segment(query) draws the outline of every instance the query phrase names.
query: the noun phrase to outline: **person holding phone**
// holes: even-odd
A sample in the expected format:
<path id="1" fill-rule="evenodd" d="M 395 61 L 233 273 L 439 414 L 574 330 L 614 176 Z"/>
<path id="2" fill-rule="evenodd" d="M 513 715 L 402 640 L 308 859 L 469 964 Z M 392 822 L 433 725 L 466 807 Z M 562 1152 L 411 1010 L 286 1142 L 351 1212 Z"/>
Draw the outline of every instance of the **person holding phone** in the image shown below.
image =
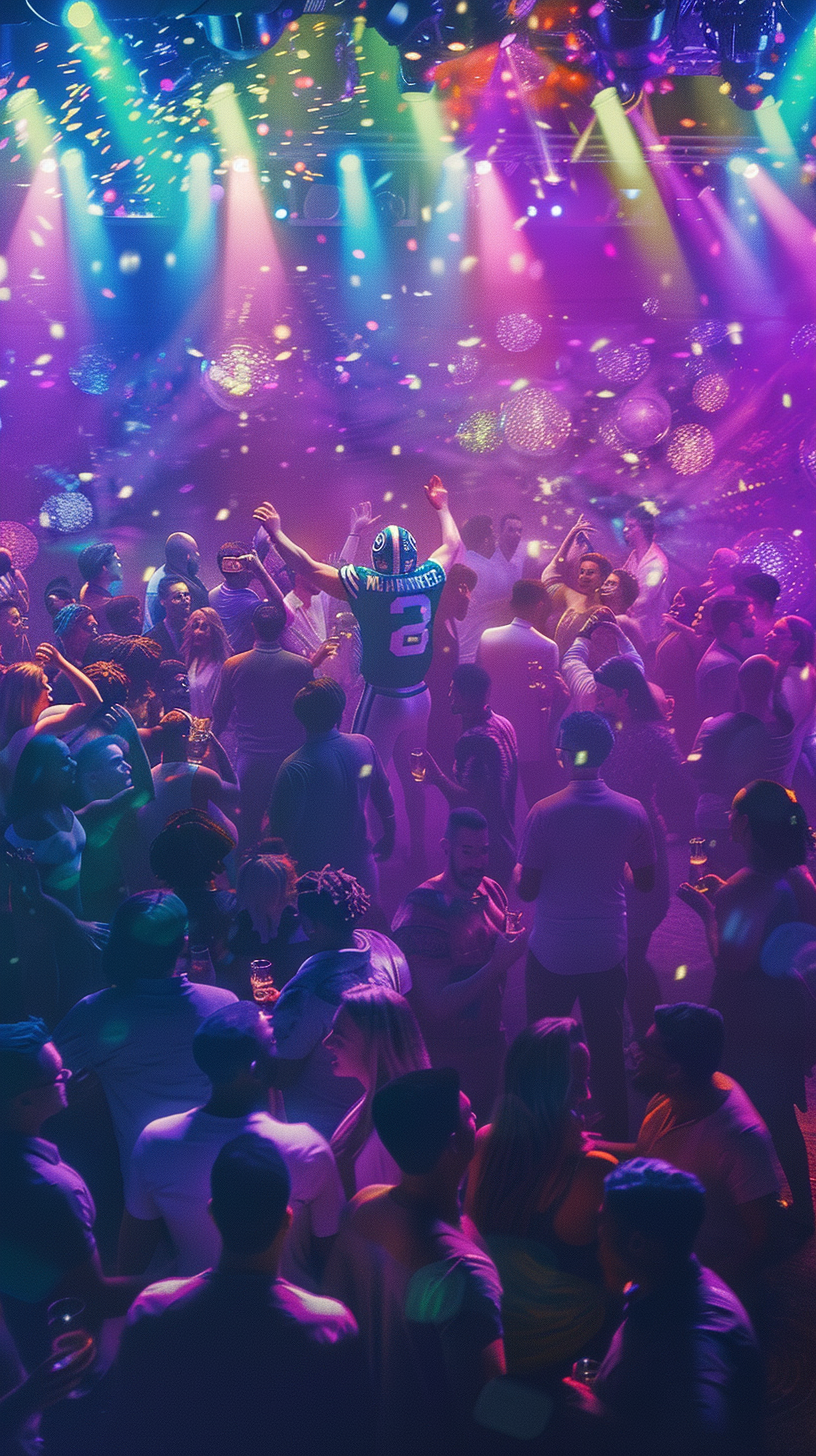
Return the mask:
<path id="1" fill-rule="evenodd" d="M 245 544 L 229 542 L 222 545 L 217 554 L 217 562 L 223 578 L 222 582 L 209 592 L 209 605 L 216 610 L 222 621 L 234 654 L 250 651 L 254 644 L 252 619 L 255 608 L 259 605 L 259 593 L 253 589 L 252 582 L 257 581 L 263 590 L 263 595 L 267 600 L 283 602 L 283 594 L 261 561 L 257 553 Z M 287 627 L 294 619 L 294 613 L 286 606 Z"/>

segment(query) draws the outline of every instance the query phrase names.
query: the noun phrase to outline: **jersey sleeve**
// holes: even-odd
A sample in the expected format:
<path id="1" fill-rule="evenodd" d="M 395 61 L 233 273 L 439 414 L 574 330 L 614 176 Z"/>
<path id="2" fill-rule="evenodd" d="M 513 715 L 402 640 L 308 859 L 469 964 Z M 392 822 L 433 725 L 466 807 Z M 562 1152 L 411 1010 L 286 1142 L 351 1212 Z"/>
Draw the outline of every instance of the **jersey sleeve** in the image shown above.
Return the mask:
<path id="1" fill-rule="evenodd" d="M 361 580 L 358 568 L 352 564 L 344 564 L 339 569 L 339 575 L 343 586 L 350 600 L 354 602 L 360 593 L 361 585 Z"/>

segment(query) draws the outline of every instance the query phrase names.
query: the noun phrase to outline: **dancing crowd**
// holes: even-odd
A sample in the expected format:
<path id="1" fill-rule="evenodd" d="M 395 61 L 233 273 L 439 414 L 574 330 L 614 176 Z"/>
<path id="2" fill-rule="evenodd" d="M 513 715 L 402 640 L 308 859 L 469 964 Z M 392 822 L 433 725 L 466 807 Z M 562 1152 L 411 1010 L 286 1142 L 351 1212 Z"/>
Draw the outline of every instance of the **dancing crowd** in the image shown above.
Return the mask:
<path id="1" fill-rule="evenodd" d="M 632 502 L 617 565 L 595 545 L 596 527 L 581 515 L 546 565 L 516 513 L 456 522 L 437 476 L 424 489 L 442 543 L 424 563 L 406 526 L 381 526 L 368 501 L 352 509 L 349 536 L 326 562 L 289 538 L 272 503 L 259 503 L 243 540 L 223 543 L 207 572 L 193 537 L 174 532 L 142 595 L 122 593 L 129 570 L 113 543 L 93 542 L 44 591 L 49 637 L 34 646 L 28 582 L 5 550 L 0 558 L 0 1274 L 0 1451 L 17 1456 L 246 1456 L 247 1452 L 502 1456 L 528 1450 L 562 1456 L 760 1456 L 765 1418 L 763 1277 L 815 1231 L 807 1151 L 799 1119 L 816 1053 L 816 886 L 807 867 L 816 801 L 816 672 L 812 621 L 780 607 L 780 582 L 722 546 L 693 582 L 664 555 L 655 508 Z M 664 999 L 648 952 L 675 894 L 700 919 L 711 960 L 710 1004 Z M 686 880 L 671 870 L 689 841 Z"/>

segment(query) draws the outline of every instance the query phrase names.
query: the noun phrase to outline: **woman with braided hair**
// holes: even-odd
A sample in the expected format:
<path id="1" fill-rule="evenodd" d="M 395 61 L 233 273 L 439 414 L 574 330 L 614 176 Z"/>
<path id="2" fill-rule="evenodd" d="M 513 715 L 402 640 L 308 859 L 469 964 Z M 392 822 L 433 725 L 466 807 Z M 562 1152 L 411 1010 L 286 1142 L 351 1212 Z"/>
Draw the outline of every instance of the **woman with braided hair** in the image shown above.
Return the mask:
<path id="1" fill-rule="evenodd" d="M 411 986 L 406 963 L 397 946 L 386 935 L 356 928 L 370 906 L 370 898 L 358 881 L 345 871 L 327 868 L 302 875 L 297 882 L 298 914 L 312 953 L 283 991 L 274 1008 L 275 1056 L 275 1085 L 282 1090 L 288 1122 L 307 1122 L 329 1140 L 337 1126 L 361 1096 L 363 1088 L 357 1078 L 334 1076 L 332 1054 L 323 1043 L 346 992 L 370 984 L 386 985 L 402 994 Z"/>

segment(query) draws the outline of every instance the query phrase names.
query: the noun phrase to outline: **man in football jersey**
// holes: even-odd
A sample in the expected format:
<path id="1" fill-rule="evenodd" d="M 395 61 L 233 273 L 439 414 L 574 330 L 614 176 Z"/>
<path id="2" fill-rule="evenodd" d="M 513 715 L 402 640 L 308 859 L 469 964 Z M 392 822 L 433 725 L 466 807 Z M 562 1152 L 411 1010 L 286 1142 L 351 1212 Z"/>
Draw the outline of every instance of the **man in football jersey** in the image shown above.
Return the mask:
<path id="1" fill-rule="evenodd" d="M 443 542 L 428 561 L 418 565 L 416 540 L 405 527 L 387 526 L 377 534 L 372 547 L 373 568 L 345 564 L 339 568 L 315 560 L 282 532 L 278 511 L 266 501 L 253 514 L 266 528 L 284 562 L 317 589 L 348 603 L 359 625 L 362 647 L 362 673 L 366 684 L 351 731 L 366 735 L 375 745 L 385 768 L 392 759 L 402 782 L 410 828 L 412 856 L 420 860 L 424 851 L 424 798 L 410 774 L 410 751 L 425 747 L 431 698 L 423 678 L 432 658 L 432 625 L 449 568 L 462 544 L 448 505 L 448 494 L 439 477 L 434 475 L 424 489 L 429 503 L 439 513 Z"/>

